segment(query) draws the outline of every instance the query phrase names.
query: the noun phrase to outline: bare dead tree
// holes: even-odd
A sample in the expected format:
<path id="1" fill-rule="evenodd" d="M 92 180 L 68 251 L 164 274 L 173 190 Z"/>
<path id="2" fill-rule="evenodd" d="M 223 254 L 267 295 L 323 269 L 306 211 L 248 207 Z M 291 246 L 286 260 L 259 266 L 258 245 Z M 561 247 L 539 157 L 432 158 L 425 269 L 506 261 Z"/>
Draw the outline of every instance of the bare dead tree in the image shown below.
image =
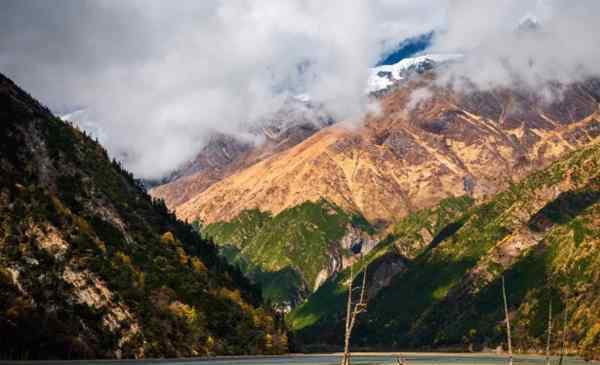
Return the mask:
<path id="1" fill-rule="evenodd" d="M 552 324 L 552 298 L 549 299 L 548 318 L 547 336 L 546 349 L 546 365 L 550 365 L 550 346 L 551 342 Z"/>
<path id="2" fill-rule="evenodd" d="M 504 304 L 505 318 L 506 323 L 507 339 L 509 359 L 509 365 L 513 365 L 512 341 L 511 336 L 510 318 L 509 317 L 507 300 L 504 275 L 503 277 L 502 275 L 502 292 Z"/>
<path id="3" fill-rule="evenodd" d="M 357 316 L 361 313 L 366 311 L 367 307 L 366 292 L 367 270 L 367 264 L 362 271 L 363 275 L 361 284 L 359 301 L 353 305 L 352 301 L 353 285 L 353 264 L 350 267 L 350 277 L 348 281 L 348 287 L 347 308 L 345 328 L 344 347 L 344 352 L 341 365 L 350 365 L 351 363 L 350 343 L 352 331 L 355 325 Z M 362 261 L 362 254 L 361 259 Z"/>
<path id="4" fill-rule="evenodd" d="M 563 319 L 561 347 L 559 363 L 559 365 L 562 365 L 566 347 L 566 342 L 567 322 L 567 309 L 566 304 L 563 313 Z"/>

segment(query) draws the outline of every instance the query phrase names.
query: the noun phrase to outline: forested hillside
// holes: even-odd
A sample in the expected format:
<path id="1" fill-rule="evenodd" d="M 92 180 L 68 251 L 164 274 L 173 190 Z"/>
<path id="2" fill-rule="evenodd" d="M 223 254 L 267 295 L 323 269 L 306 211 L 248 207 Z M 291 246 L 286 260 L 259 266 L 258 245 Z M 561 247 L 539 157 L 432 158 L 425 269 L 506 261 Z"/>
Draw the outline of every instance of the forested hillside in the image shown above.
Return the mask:
<path id="1" fill-rule="evenodd" d="M 287 350 L 287 338 L 279 318 L 261 308 L 261 291 L 220 258 L 214 245 L 203 239 L 188 225 L 181 222 L 158 201 L 154 201 L 136 180 L 115 161 L 111 161 L 103 148 L 84 133 L 63 122 L 5 77 L 0 76 L 0 273 L 0 358 L 18 359 L 144 357 L 164 357 L 221 354 L 279 353 Z"/>
<path id="2" fill-rule="evenodd" d="M 228 260 L 240 266 L 243 272 L 262 285 L 264 289 L 265 299 L 277 305 L 294 306 L 322 284 L 329 277 L 348 265 L 348 249 L 353 241 L 363 239 L 367 245 L 376 243 L 369 235 L 374 230 L 360 214 L 346 212 L 334 204 L 323 199 L 316 202 L 307 202 L 274 215 L 256 210 L 246 210 L 232 221 L 214 223 L 205 227 L 204 232 L 222 247 L 223 254 Z"/>
<path id="3" fill-rule="evenodd" d="M 353 341 L 355 347 L 398 349 L 458 348 L 471 349 L 501 345 L 505 343 L 500 277 L 506 278 L 510 314 L 513 328 L 513 345 L 517 351 L 542 351 L 545 345 L 549 301 L 552 301 L 554 335 L 551 348 L 558 350 L 564 333 L 568 350 L 590 358 L 600 358 L 600 318 L 596 309 L 600 303 L 600 145 L 596 144 L 570 154 L 546 169 L 535 173 L 501 193 L 478 205 L 468 208 L 472 202 L 454 199 L 443 201 L 437 208 L 424 210 L 408 216 L 396 225 L 391 236 L 377 246 L 361 265 L 369 262 L 369 311 L 361 317 Z M 342 330 L 344 289 L 341 284 L 348 275 L 346 271 L 326 283 L 288 318 L 301 348 L 323 348 L 323 344 L 340 345 Z"/>

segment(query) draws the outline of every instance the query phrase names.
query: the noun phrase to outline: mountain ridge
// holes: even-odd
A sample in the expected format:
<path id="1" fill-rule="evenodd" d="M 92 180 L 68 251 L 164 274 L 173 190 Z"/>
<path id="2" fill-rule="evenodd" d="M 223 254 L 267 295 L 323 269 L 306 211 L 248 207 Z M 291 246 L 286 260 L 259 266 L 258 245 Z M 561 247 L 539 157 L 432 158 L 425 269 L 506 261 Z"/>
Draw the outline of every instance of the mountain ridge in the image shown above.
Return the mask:
<path id="1" fill-rule="evenodd" d="M 504 345 L 505 337 L 500 281 L 501 275 L 506 277 L 514 350 L 518 352 L 544 351 L 546 344 L 546 330 L 549 300 L 553 301 L 553 329 L 552 347 L 558 351 L 564 327 L 568 350 L 590 359 L 600 357 L 600 338 L 597 326 L 598 285 L 600 252 L 600 169 L 600 143 L 596 143 L 570 153 L 545 169 L 534 173 L 484 202 L 462 209 L 455 209 L 457 201 L 442 203 L 438 208 L 413 213 L 399 222 L 394 233 L 373 249 L 364 262 L 357 263 L 354 272 L 369 262 L 368 288 L 376 287 L 377 291 L 369 291 L 368 311 L 360 320 L 353 341 L 355 346 L 372 349 L 410 348 L 415 349 L 448 348 L 474 350 Z M 343 329 L 344 285 L 349 273 L 348 269 L 333 277 L 287 317 L 301 348 L 317 350 L 327 344 L 339 346 Z M 315 333 L 319 333 L 319 341 L 313 341 Z M 567 321 L 566 326 L 561 325 L 563 316 Z"/>
<path id="2" fill-rule="evenodd" d="M 353 259 L 348 253 L 350 246 L 360 239 L 366 252 L 377 243 L 373 236 L 375 230 L 362 216 L 346 212 L 331 202 L 322 199 L 316 202 L 306 202 L 273 215 L 257 210 L 245 211 L 237 218 L 229 222 L 209 224 L 202 229 L 205 235 L 212 238 L 221 248 L 221 252 L 232 262 L 241 265 L 244 273 L 268 289 L 264 299 L 287 308 L 291 308 L 298 304 L 311 292 L 320 287 L 325 280 L 353 263 Z M 280 282 L 286 276 L 290 282 Z"/>
<path id="3" fill-rule="evenodd" d="M 215 183 L 238 171 L 257 163 L 275 154 L 290 148 L 303 141 L 321 129 L 333 123 L 333 119 L 327 112 L 322 105 L 312 102 L 309 97 L 299 95 L 287 98 L 278 110 L 263 117 L 248 127 L 248 135 L 243 138 L 222 133 L 216 133 L 211 136 L 208 142 L 194 158 L 165 178 L 160 181 L 149 184 L 151 195 L 163 198 L 169 208 L 173 209 L 189 200 Z"/>
<path id="4" fill-rule="evenodd" d="M 306 201 L 316 201 L 323 197 L 349 211 L 359 212 L 372 222 L 385 221 L 406 215 L 416 207 L 428 207 L 449 196 L 459 196 L 467 193 L 477 198 L 500 191 L 512 179 L 519 179 L 534 169 L 543 167 L 563 154 L 596 139 L 600 129 L 598 106 L 599 84 L 591 80 L 588 88 L 578 84 L 563 87 L 563 99 L 547 103 L 533 93 L 502 89 L 491 92 L 473 92 L 461 94 L 433 86 L 427 82 L 416 81 L 381 98 L 382 115 L 368 117 L 364 125 L 354 130 L 333 126 L 321 130 L 302 142 L 243 169 L 212 185 L 183 204 L 173 207 L 180 218 L 191 221 L 199 218 L 206 223 L 231 220 L 244 209 L 256 208 L 276 214 L 282 210 Z M 412 103 L 413 91 L 430 88 L 433 97 L 420 102 L 411 110 L 406 107 Z"/>
<path id="5" fill-rule="evenodd" d="M 308 203 L 315 204 L 325 200 L 348 214 L 364 217 L 378 231 L 364 239 L 377 241 L 394 229 L 394 222 L 419 210 L 435 207 L 440 202 L 462 196 L 477 202 L 482 202 L 534 171 L 543 168 L 571 151 L 599 140 L 600 132 L 600 114 L 597 109 L 600 98 L 600 83 L 596 80 L 570 85 L 555 85 L 553 91 L 562 93 L 562 97 L 549 101 L 526 89 L 504 89 L 462 92 L 436 85 L 433 74 L 424 74 L 421 78 L 408 81 L 378 98 L 382 107 L 382 114 L 369 116 L 363 125 L 352 128 L 336 125 L 321 129 L 298 143 L 244 168 L 213 184 L 175 209 L 177 216 L 189 221 L 199 221 L 214 238 L 225 256 L 240 264 L 244 272 L 267 286 L 275 302 L 295 304 L 352 264 L 347 260 L 334 259 L 332 252 L 347 252 L 347 247 L 340 240 L 332 238 L 330 246 L 312 251 L 311 274 L 300 265 L 292 264 L 284 253 L 266 260 L 260 255 L 245 252 L 236 239 L 224 233 L 231 229 L 244 229 L 243 217 L 255 211 L 275 217 Z M 306 244 L 302 227 L 315 224 L 296 215 L 297 222 L 271 228 L 286 237 L 286 252 L 301 251 Z M 262 237 L 265 252 L 281 245 L 280 241 Z M 277 278 L 279 269 L 294 277 L 286 287 Z M 244 242 L 254 242 L 258 236 L 254 233 L 247 233 Z M 405 265 L 389 262 L 391 273 Z M 365 245 L 365 255 L 378 254 L 370 252 L 372 245 Z M 427 90 L 425 98 L 414 101 Z M 177 192 L 173 185 L 164 189 Z M 333 257 L 325 263 L 321 257 Z M 353 231 L 340 225 L 339 230 Z M 424 236 L 436 236 L 433 231 Z M 319 272 L 317 282 L 313 272 Z"/>
<path id="6" fill-rule="evenodd" d="M 43 359 L 177 357 L 235 353 L 275 353 L 287 351 L 287 336 L 276 315 L 260 307 L 262 303 L 260 290 L 220 257 L 214 244 L 201 238 L 192 227 L 179 221 L 163 204 L 147 195 L 142 185 L 115 160 L 110 160 L 106 151 L 83 132 L 65 123 L 8 79 L 0 74 L 0 165 L 3 171 L 0 181 L 0 357 L 13 359 Z"/>
<path id="7" fill-rule="evenodd" d="M 223 179 L 235 171 L 259 162 L 275 153 L 285 150 L 301 142 L 321 129 L 334 124 L 334 119 L 327 111 L 324 105 L 312 101 L 309 94 L 300 94 L 286 97 L 278 109 L 259 118 L 246 127 L 248 135 L 243 137 L 214 132 L 204 147 L 195 157 L 163 178 L 144 182 L 152 194 L 164 199 L 169 208 L 174 209 L 219 180 Z M 459 60 L 463 56 L 456 54 L 427 54 L 421 56 L 405 58 L 393 64 L 376 66 L 370 69 L 366 92 L 374 97 L 383 94 L 408 80 L 452 62 Z M 207 160 L 212 159 L 222 160 L 215 167 L 207 166 Z M 221 154 L 229 150 L 233 152 L 233 159 Z M 228 163 L 223 163 L 224 158 L 229 159 Z M 216 149 L 217 144 L 221 149 Z"/>

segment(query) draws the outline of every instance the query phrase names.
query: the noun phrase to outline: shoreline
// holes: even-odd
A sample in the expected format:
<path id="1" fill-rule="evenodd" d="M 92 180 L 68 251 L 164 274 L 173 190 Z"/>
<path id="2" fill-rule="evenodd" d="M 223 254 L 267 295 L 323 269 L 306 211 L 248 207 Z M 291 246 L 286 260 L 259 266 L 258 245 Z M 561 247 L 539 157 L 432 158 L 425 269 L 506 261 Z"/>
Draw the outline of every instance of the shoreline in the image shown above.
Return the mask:
<path id="1" fill-rule="evenodd" d="M 107 365 L 114 364 L 148 364 L 175 363 L 179 364 L 184 363 L 208 363 L 216 361 L 224 361 L 231 360 L 236 361 L 277 360 L 311 358 L 338 358 L 344 353 L 340 352 L 332 353 L 293 353 L 281 355 L 247 355 L 213 356 L 174 358 L 115 359 L 90 359 L 68 360 L 0 360 L 0 365 L 11 364 L 30 365 L 54 365 L 77 364 L 103 364 Z M 404 352 L 398 351 L 392 352 L 387 351 L 383 352 L 352 352 L 353 357 L 370 357 L 393 358 L 401 354 L 404 358 L 416 360 L 432 357 L 439 358 L 469 358 L 488 357 L 498 359 L 508 356 L 505 354 L 492 351 L 472 352 L 443 352 L 427 351 L 423 352 L 413 351 Z M 545 359 L 545 355 L 537 354 L 515 354 L 514 359 Z M 581 357 L 570 355 L 565 355 L 566 359 L 584 362 Z M 591 360 L 585 364 L 600 364 L 600 361 Z M 559 355 L 553 355 L 550 359 L 556 359 Z"/>

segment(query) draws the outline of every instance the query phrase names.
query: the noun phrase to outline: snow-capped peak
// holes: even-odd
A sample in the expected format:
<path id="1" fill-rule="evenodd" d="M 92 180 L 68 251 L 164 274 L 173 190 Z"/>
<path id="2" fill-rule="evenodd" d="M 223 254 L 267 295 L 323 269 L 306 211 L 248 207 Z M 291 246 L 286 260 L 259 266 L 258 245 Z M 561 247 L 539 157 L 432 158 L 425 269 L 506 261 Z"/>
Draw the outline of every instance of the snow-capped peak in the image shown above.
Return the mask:
<path id="1" fill-rule="evenodd" d="M 383 65 L 376 67 L 370 69 L 370 75 L 368 81 L 366 92 L 371 93 L 386 89 L 399 81 L 404 79 L 414 72 L 421 73 L 432 68 L 441 63 L 445 63 L 462 59 L 464 55 L 458 54 L 428 54 L 404 59 L 395 64 L 389 65 Z"/>

